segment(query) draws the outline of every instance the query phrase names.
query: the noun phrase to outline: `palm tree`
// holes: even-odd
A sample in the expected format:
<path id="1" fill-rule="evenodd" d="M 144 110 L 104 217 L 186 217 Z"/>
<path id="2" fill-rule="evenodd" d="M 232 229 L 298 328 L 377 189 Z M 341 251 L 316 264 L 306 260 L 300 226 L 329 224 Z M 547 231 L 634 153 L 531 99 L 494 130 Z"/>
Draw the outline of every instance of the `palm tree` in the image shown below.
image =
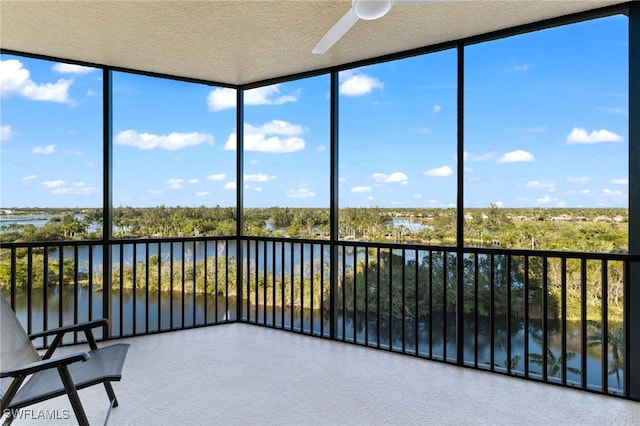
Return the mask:
<path id="1" fill-rule="evenodd" d="M 611 347 L 612 360 L 608 363 L 609 367 L 608 374 L 616 374 L 616 378 L 618 387 L 621 387 L 620 378 L 620 370 L 624 370 L 624 358 L 623 354 L 624 346 L 624 332 L 622 327 L 617 327 L 612 331 L 608 328 L 607 335 L 607 339 L 608 343 Z M 603 342 L 601 330 L 602 326 L 600 322 L 594 322 L 593 324 L 598 330 L 592 334 L 589 335 L 587 339 L 588 341 L 587 345 L 590 347 L 601 345 Z"/>
<path id="2" fill-rule="evenodd" d="M 553 377 L 559 377 L 561 371 L 566 362 L 575 358 L 577 353 L 572 352 L 568 352 L 563 356 L 557 357 L 550 348 L 547 348 L 546 354 L 547 362 L 547 375 Z M 544 364 L 544 358 L 542 354 L 531 353 L 529 356 L 531 362 L 542 367 Z M 579 369 L 567 366 L 566 369 L 567 371 L 577 375 L 581 375 L 581 371 Z"/>
<path id="3" fill-rule="evenodd" d="M 494 363 L 494 366 L 512 370 L 516 370 L 518 366 L 521 359 L 521 355 L 519 354 L 515 354 L 510 360 L 506 359 L 504 360 L 502 364 L 496 363 Z"/>
<path id="4" fill-rule="evenodd" d="M 510 370 L 516 370 L 518 366 L 521 359 L 521 354 L 516 354 L 510 359 L 507 358 L 507 352 L 503 342 L 502 338 L 498 337 L 498 342 L 502 348 L 505 355 L 505 358 L 502 364 L 494 362 L 494 367 L 499 367 L 504 368 Z M 491 364 L 488 361 L 487 364 Z"/>

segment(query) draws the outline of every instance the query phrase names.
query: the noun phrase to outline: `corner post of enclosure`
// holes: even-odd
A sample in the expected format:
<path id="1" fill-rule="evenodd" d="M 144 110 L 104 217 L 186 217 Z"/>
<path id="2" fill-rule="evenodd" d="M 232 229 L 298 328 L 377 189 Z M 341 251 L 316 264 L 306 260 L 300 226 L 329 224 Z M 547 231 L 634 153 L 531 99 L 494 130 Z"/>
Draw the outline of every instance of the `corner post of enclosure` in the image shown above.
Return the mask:
<path id="1" fill-rule="evenodd" d="M 629 254 L 634 255 L 640 255 L 640 2 L 630 2 L 629 7 L 629 94 L 629 223 Z M 640 400 L 640 335 L 640 261 L 631 261 L 627 283 L 627 291 L 625 298 L 624 322 L 626 347 L 625 360 L 625 394 L 633 399 Z"/>
<path id="2" fill-rule="evenodd" d="M 460 42 L 457 47 L 457 199 L 456 204 L 457 208 L 456 215 L 457 222 L 456 229 L 456 241 L 457 243 L 456 264 L 456 356 L 458 365 L 463 365 L 464 361 L 464 185 L 464 75 L 464 45 Z"/>
<path id="3" fill-rule="evenodd" d="M 112 256 L 110 243 L 112 238 L 113 230 L 113 210 L 112 196 L 113 188 L 112 184 L 113 180 L 113 154 L 112 135 L 113 131 L 112 96 L 112 71 L 107 68 L 103 68 L 103 200 L 102 204 L 103 208 L 102 217 L 102 258 L 103 274 L 102 293 L 103 297 L 102 304 L 102 316 L 108 319 L 108 325 L 103 328 L 103 339 L 109 338 L 112 334 L 113 323 L 112 318 Z"/>
<path id="4" fill-rule="evenodd" d="M 339 238 L 339 178 L 338 174 L 339 170 L 338 155 L 338 128 L 339 118 L 338 114 L 339 76 L 338 71 L 331 71 L 330 82 L 330 193 L 330 282 L 330 301 L 329 305 L 330 313 L 329 326 L 331 339 L 336 339 L 337 320 L 336 300 L 337 288 L 337 280 L 339 276 L 338 267 L 338 245 L 336 244 Z"/>
<path id="5" fill-rule="evenodd" d="M 243 192 L 243 152 L 244 108 L 244 89 L 239 86 L 236 90 L 236 188 L 236 270 L 236 321 L 243 322 L 243 272 L 244 262 L 243 253 L 244 215 Z"/>

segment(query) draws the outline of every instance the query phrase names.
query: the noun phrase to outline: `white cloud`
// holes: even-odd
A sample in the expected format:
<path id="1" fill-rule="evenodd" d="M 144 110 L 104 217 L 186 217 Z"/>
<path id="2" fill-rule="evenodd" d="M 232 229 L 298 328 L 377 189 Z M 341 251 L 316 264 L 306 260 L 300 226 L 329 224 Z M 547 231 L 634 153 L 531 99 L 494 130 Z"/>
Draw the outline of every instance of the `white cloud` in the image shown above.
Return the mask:
<path id="1" fill-rule="evenodd" d="M 225 189 L 235 190 L 236 188 L 236 182 L 234 181 L 229 181 L 231 182 L 227 182 L 224 186 L 224 190 Z"/>
<path id="2" fill-rule="evenodd" d="M 292 198 L 311 198 L 316 196 L 316 194 L 308 189 L 309 188 L 302 188 L 294 189 L 290 189 L 286 191 L 286 196 Z"/>
<path id="3" fill-rule="evenodd" d="M 394 172 L 389 175 L 381 173 L 373 173 L 373 179 L 378 182 L 391 183 L 405 183 L 408 181 L 408 177 L 405 173 L 401 172 Z"/>
<path id="4" fill-rule="evenodd" d="M 494 158 L 495 158 L 496 154 L 495 152 L 490 152 L 483 154 L 477 154 L 465 151 L 464 154 L 463 158 L 466 163 L 466 161 L 477 162 L 482 162 L 490 160 Z"/>
<path id="5" fill-rule="evenodd" d="M 556 186 L 555 182 L 551 180 L 547 180 L 543 181 L 534 180 L 532 181 L 527 182 L 526 187 L 532 189 L 544 189 L 551 192 L 555 191 L 556 187 Z"/>
<path id="6" fill-rule="evenodd" d="M 229 108 L 234 108 L 236 105 L 236 90 L 229 88 L 216 88 L 209 93 L 207 97 L 207 104 L 210 111 L 220 111 Z"/>
<path id="7" fill-rule="evenodd" d="M 518 64 L 516 65 L 515 65 L 505 68 L 504 72 L 523 72 L 528 70 L 529 69 L 529 65 L 527 64 Z"/>
<path id="8" fill-rule="evenodd" d="M 48 146 L 40 147 L 36 147 L 32 148 L 31 152 L 35 154 L 38 154 L 49 155 L 55 152 L 55 145 L 46 145 Z"/>
<path id="9" fill-rule="evenodd" d="M 433 110 L 433 113 L 439 113 L 442 109 L 443 108 L 439 105 L 435 105 L 432 110 Z"/>
<path id="10" fill-rule="evenodd" d="M 13 136 L 13 132 L 11 126 L 12 125 L 3 125 L 1 126 L 0 127 L 0 141 L 3 141 L 8 140 Z"/>
<path id="11" fill-rule="evenodd" d="M 140 133 L 131 129 L 120 132 L 115 138 L 117 144 L 125 146 L 130 146 L 145 150 L 159 148 L 169 150 L 176 150 L 191 146 L 196 146 L 203 143 L 214 144 L 214 139 L 212 135 L 207 133 L 180 133 L 174 132 L 167 135 L 159 135 L 147 133 Z"/>
<path id="12" fill-rule="evenodd" d="M 417 132 L 420 134 L 429 134 L 433 131 L 429 128 L 423 127 L 419 128 L 418 127 Z"/>
<path id="13" fill-rule="evenodd" d="M 327 148 L 325 145 L 321 145 L 316 148 L 317 153 L 318 152 L 325 152 Z"/>
<path id="14" fill-rule="evenodd" d="M 542 204 L 547 204 L 551 202 L 552 200 L 550 196 L 548 195 L 543 196 L 545 197 L 537 198 L 536 201 L 537 203 Z"/>
<path id="15" fill-rule="evenodd" d="M 244 177 L 244 181 L 249 182 L 267 182 L 267 181 L 275 179 L 276 178 L 267 174 L 245 174 Z"/>
<path id="16" fill-rule="evenodd" d="M 257 134 L 255 135 L 245 135 L 244 144 L 245 151 L 250 151 L 272 153 L 289 153 L 303 150 L 305 143 L 303 139 L 299 137 L 290 137 L 282 139 L 278 137 L 274 136 L 268 138 L 263 134 Z M 235 150 L 236 142 L 236 134 L 232 133 L 225 144 L 225 150 Z"/>
<path id="17" fill-rule="evenodd" d="M 61 103 L 69 102 L 68 91 L 74 80 L 59 79 L 56 83 L 43 83 L 39 84 L 31 80 L 30 73 L 19 60 L 11 59 L 10 60 L 0 61 L 0 93 L 3 97 L 15 95 L 31 100 L 44 101 L 49 101 Z"/>
<path id="18" fill-rule="evenodd" d="M 443 166 L 437 168 L 431 169 L 423 172 L 424 175 L 435 177 L 444 177 L 449 176 L 453 174 L 453 170 L 451 167 L 447 166 Z"/>
<path id="19" fill-rule="evenodd" d="M 531 162 L 535 161 L 535 157 L 530 153 L 526 151 L 522 150 L 516 150 L 511 152 L 506 153 L 497 160 L 500 163 L 526 162 Z"/>
<path id="20" fill-rule="evenodd" d="M 595 130 L 589 133 L 583 128 L 573 128 L 570 134 L 566 138 L 566 144 L 588 144 L 608 142 L 621 142 L 623 137 L 605 129 Z"/>
<path id="21" fill-rule="evenodd" d="M 500 200 L 499 201 L 495 201 L 493 204 L 500 208 L 503 208 L 504 206 L 504 202 Z"/>
<path id="22" fill-rule="evenodd" d="M 167 180 L 166 181 L 167 187 L 170 189 L 178 189 L 182 188 L 185 183 L 194 184 L 198 183 L 200 181 L 197 179 L 187 179 L 187 180 L 180 178 L 171 178 Z"/>
<path id="23" fill-rule="evenodd" d="M 66 194 L 83 195 L 95 193 L 99 191 L 98 187 L 90 186 L 83 182 L 75 182 L 70 186 L 65 187 L 59 186 L 54 188 L 52 193 L 57 194 Z"/>
<path id="24" fill-rule="evenodd" d="M 24 182 L 28 182 L 37 179 L 38 176 L 36 175 L 32 175 L 24 177 L 21 180 Z"/>
<path id="25" fill-rule="evenodd" d="M 53 181 L 48 181 L 42 182 L 42 186 L 46 187 L 47 188 L 57 188 L 62 186 L 66 183 L 62 180 L 57 180 Z"/>
<path id="26" fill-rule="evenodd" d="M 274 134 L 290 136 L 303 134 L 304 128 L 300 125 L 290 123 L 286 121 L 275 119 L 257 127 L 250 124 L 245 124 L 244 128 L 245 134 Z"/>
<path id="27" fill-rule="evenodd" d="M 617 190 L 613 190 L 605 188 L 606 189 L 602 189 L 601 194 L 606 198 L 611 201 L 615 200 L 616 201 L 621 202 L 628 199 L 628 195 L 626 191 Z"/>
<path id="28" fill-rule="evenodd" d="M 226 178 L 226 174 L 212 174 L 206 177 L 208 178 L 206 179 L 216 181 L 220 180 L 224 180 Z"/>
<path id="29" fill-rule="evenodd" d="M 55 71 L 59 73 L 80 74 L 87 74 L 97 70 L 98 69 L 79 65 L 65 63 L 57 63 L 51 68 Z"/>
<path id="30" fill-rule="evenodd" d="M 591 195 L 591 190 L 587 189 L 583 189 L 585 190 L 581 190 L 580 193 L 584 195 Z"/>
<path id="31" fill-rule="evenodd" d="M 354 193 L 363 193 L 372 192 L 372 187 L 370 186 L 354 186 L 356 187 L 352 187 L 350 191 Z"/>
<path id="32" fill-rule="evenodd" d="M 371 77 L 365 74 L 354 74 L 350 72 L 344 72 L 339 74 L 346 79 L 339 85 L 339 93 L 346 96 L 359 96 L 371 93 L 375 89 L 382 89 L 384 86 L 380 80 L 374 77 Z"/>
<path id="33" fill-rule="evenodd" d="M 244 147 L 245 151 L 251 151 L 271 153 L 289 153 L 299 151 L 305 148 L 305 143 L 304 139 L 298 136 L 304 132 L 304 128 L 300 125 L 294 124 L 281 120 L 273 120 L 260 126 L 253 126 L 249 124 L 245 124 L 244 129 Z M 236 133 L 231 133 L 224 146 L 225 150 L 236 150 Z M 280 135 L 287 137 L 281 139 Z"/>
<path id="34" fill-rule="evenodd" d="M 284 103 L 297 101 L 299 96 L 299 92 L 295 92 L 287 95 L 280 95 L 279 83 L 274 85 L 268 86 L 248 90 L 244 92 L 244 105 L 279 105 Z M 208 106 L 211 111 L 220 111 L 229 108 L 234 108 L 236 105 L 236 90 L 229 88 L 218 88 L 211 91 L 207 97 L 207 102 Z"/>
<path id="35" fill-rule="evenodd" d="M 195 196 L 196 195 L 198 197 L 203 197 L 209 195 L 209 192 L 205 191 L 199 191 L 201 192 L 196 192 Z"/>
<path id="36" fill-rule="evenodd" d="M 587 183 L 591 181 L 591 178 L 589 177 L 568 177 L 567 180 L 570 183 L 579 184 L 583 183 Z"/>
<path id="37" fill-rule="evenodd" d="M 181 189 L 184 183 L 184 180 L 180 178 L 171 178 L 167 180 L 166 181 L 167 186 L 171 189 Z"/>
<path id="38" fill-rule="evenodd" d="M 611 180 L 612 185 L 613 184 L 620 185 L 628 185 L 628 179 L 624 178 L 619 178 L 621 179 L 615 179 Z"/>
<path id="39" fill-rule="evenodd" d="M 293 94 L 285 95 L 280 95 L 279 84 L 272 85 L 248 90 L 244 94 L 244 101 L 245 105 L 279 105 L 284 103 L 297 101 L 300 92 L 294 92 Z"/>

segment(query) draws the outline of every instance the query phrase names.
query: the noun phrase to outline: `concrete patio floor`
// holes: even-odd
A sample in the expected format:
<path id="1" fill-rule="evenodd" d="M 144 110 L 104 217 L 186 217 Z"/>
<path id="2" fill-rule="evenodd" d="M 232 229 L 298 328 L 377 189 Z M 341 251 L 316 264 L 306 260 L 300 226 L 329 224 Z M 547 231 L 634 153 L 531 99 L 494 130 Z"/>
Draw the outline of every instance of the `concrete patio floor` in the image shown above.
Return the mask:
<path id="1" fill-rule="evenodd" d="M 131 343 L 121 382 L 113 384 L 121 406 L 113 409 L 109 418 L 109 425 L 439 425 L 443 424 L 582 425 L 588 424 L 609 425 L 640 424 L 640 403 L 493 374 L 378 350 L 251 325 L 236 323 L 119 340 Z M 32 419 L 17 419 L 13 425 L 53 425 L 76 424 L 67 397 L 60 397 L 31 407 L 24 413 Z M 103 424 L 107 412 L 108 401 L 102 386 L 96 386 L 79 393 L 91 424 Z M 77 347 L 62 347 L 60 353 L 83 350 Z"/>

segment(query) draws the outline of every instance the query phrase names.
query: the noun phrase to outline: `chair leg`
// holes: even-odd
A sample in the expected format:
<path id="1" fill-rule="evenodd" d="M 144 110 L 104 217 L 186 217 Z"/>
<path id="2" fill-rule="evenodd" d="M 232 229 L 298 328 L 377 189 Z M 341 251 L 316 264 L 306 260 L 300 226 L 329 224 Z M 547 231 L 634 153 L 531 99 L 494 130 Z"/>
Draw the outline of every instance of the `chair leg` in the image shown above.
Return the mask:
<path id="1" fill-rule="evenodd" d="M 11 412 L 9 411 L 7 414 L 7 416 L 4 421 L 3 424 L 3 426 L 9 426 L 13 422 L 14 418 Z"/>
<path id="2" fill-rule="evenodd" d="M 7 389 L 3 397 L 0 401 L 0 409 L 3 411 L 0 413 L 0 417 L 6 414 L 7 416 L 3 422 L 3 426 L 8 426 L 14 421 L 13 409 L 8 408 L 10 405 L 13 398 L 24 381 L 25 377 L 21 376 L 14 379 L 10 385 Z"/>
<path id="3" fill-rule="evenodd" d="M 110 401 L 112 405 L 112 407 L 116 407 L 118 406 L 118 402 L 110 382 L 104 382 L 104 386 Z"/>
<path id="4" fill-rule="evenodd" d="M 58 370 L 60 375 L 75 415 L 79 425 L 84 426 L 89 426 L 89 423 L 79 397 L 68 368 L 66 365 L 59 365 Z"/>

